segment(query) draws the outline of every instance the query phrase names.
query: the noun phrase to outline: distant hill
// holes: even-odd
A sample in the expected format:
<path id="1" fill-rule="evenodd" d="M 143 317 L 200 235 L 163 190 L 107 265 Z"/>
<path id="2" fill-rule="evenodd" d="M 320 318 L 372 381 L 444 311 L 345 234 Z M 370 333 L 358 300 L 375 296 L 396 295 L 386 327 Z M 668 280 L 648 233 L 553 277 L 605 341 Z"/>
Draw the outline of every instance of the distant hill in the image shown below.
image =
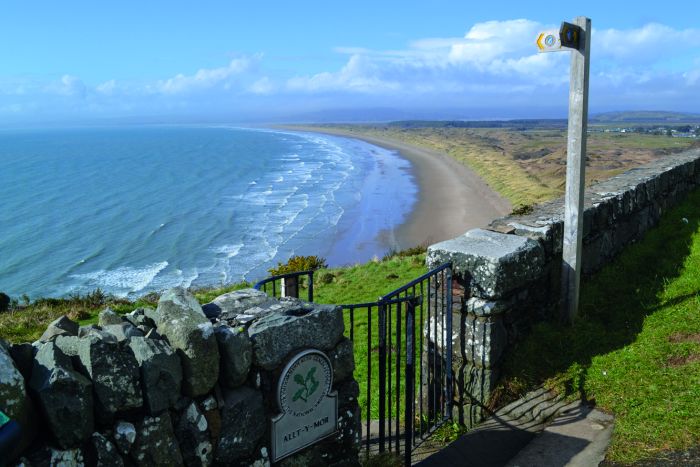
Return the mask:
<path id="1" fill-rule="evenodd" d="M 682 123 L 689 123 L 700 122 L 700 113 L 688 113 L 664 111 L 616 111 L 597 114 L 590 116 L 589 121 L 592 123 Z"/>

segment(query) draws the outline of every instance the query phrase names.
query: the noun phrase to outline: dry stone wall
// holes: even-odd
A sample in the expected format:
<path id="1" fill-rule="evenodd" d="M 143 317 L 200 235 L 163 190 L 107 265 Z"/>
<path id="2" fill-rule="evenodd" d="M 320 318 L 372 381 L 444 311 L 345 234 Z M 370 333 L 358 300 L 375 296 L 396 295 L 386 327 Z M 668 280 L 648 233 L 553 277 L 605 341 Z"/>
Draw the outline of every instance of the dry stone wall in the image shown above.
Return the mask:
<path id="1" fill-rule="evenodd" d="M 487 229 L 473 229 L 459 237 L 430 246 L 427 255 L 428 266 L 432 268 L 448 261 L 453 262 L 453 357 L 456 386 L 455 416 L 469 426 L 482 418 L 483 407 L 498 379 L 500 363 L 511 344 L 519 339 L 534 321 L 557 315 L 560 304 L 560 287 L 563 223 L 563 198 L 536 207 L 532 213 L 522 216 L 510 216 L 495 220 Z M 585 210 L 583 216 L 583 247 L 582 270 L 585 275 L 592 274 L 608 263 L 628 245 L 642 238 L 646 231 L 657 224 L 663 213 L 683 200 L 689 192 L 700 187 L 700 150 L 695 149 L 678 155 L 666 157 L 589 187 L 585 194 Z"/>
<path id="2" fill-rule="evenodd" d="M 64 316 L 50 325 L 39 341 L 32 344 L 10 344 L 0 341 L 0 409 L 21 427 L 22 436 L 10 458 L 2 460 L 9 465 L 40 466 L 51 465 L 148 466 L 271 465 L 271 419 L 280 414 L 276 388 L 284 365 L 299 351 L 310 348 L 319 349 L 332 364 L 332 388 L 337 394 L 338 430 L 333 435 L 279 461 L 279 465 L 358 465 L 358 449 L 361 433 L 357 383 L 353 378 L 354 363 L 351 342 L 343 336 L 343 319 L 340 307 L 305 303 L 296 299 L 275 300 L 256 290 L 250 289 L 224 294 L 203 307 L 185 289 L 173 289 L 162 295 L 156 309 L 140 308 L 122 317 L 108 309 L 100 313 L 98 324 L 80 327 Z"/>

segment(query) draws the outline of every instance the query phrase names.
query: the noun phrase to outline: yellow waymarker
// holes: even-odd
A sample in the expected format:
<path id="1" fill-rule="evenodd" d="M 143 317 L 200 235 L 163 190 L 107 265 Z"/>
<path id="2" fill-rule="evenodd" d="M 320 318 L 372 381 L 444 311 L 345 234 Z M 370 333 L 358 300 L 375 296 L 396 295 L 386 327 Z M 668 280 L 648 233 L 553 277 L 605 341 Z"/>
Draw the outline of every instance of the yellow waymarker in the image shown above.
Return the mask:
<path id="1" fill-rule="evenodd" d="M 541 32 L 538 36 L 536 42 L 539 52 L 552 52 L 561 51 L 562 49 L 559 30 L 550 30 Z"/>

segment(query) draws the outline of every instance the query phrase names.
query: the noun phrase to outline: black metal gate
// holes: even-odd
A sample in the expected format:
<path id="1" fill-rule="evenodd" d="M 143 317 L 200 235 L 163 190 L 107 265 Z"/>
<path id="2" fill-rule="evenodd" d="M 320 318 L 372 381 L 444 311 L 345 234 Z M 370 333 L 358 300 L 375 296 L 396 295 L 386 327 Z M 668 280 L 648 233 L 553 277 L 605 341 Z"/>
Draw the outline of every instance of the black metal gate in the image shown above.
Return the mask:
<path id="1" fill-rule="evenodd" d="M 413 450 L 447 420 L 451 420 L 453 383 L 452 366 L 452 290 L 451 263 L 446 263 L 382 297 L 376 302 L 341 306 L 349 316 L 349 337 L 353 340 L 359 338 L 367 341 L 367 364 L 365 404 L 363 416 L 363 441 L 367 454 L 390 451 L 402 456 L 406 465 L 410 465 Z M 359 309 L 366 318 L 366 335 L 357 336 L 355 315 Z M 373 378 L 373 368 L 377 368 L 377 379 Z M 378 412 L 373 416 L 375 399 Z"/>
<path id="2" fill-rule="evenodd" d="M 365 405 L 363 413 L 363 445 L 368 455 L 389 451 L 403 457 L 405 464 L 410 466 L 413 450 L 440 426 L 452 418 L 453 385 L 452 362 L 452 286 L 451 263 L 445 263 L 373 302 L 341 305 L 349 321 L 348 336 L 355 344 L 356 360 L 361 357 L 357 353 L 357 338 L 366 343 L 366 375 L 356 374 L 356 379 L 364 378 Z M 273 297 L 281 288 L 276 288 L 275 281 L 288 281 L 293 286 L 285 286 L 298 297 L 297 281 L 300 276 L 309 276 L 309 301 L 313 300 L 313 272 L 305 271 L 272 277 L 258 283 L 255 287 L 264 290 L 271 284 Z"/>

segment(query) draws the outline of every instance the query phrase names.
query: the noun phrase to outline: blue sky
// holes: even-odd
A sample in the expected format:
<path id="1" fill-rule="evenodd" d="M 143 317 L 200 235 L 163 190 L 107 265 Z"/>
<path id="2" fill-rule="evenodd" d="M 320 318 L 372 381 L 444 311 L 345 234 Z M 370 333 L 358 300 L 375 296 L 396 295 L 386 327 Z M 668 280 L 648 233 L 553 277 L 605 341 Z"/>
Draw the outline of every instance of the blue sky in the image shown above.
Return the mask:
<path id="1" fill-rule="evenodd" d="M 583 14 L 593 19 L 590 113 L 634 109 L 700 111 L 700 5 L 694 1 L 643 2 L 561 2 L 472 2 L 443 0 L 390 2 L 355 0 L 351 2 L 307 1 L 281 2 L 189 1 L 107 2 L 67 1 L 63 2 L 7 0 L 0 9 L 0 124 L 115 120 L 148 121 L 269 121 L 358 118 L 433 118 L 562 117 L 566 115 L 569 53 L 538 54 L 534 42 L 537 32 Z"/>

